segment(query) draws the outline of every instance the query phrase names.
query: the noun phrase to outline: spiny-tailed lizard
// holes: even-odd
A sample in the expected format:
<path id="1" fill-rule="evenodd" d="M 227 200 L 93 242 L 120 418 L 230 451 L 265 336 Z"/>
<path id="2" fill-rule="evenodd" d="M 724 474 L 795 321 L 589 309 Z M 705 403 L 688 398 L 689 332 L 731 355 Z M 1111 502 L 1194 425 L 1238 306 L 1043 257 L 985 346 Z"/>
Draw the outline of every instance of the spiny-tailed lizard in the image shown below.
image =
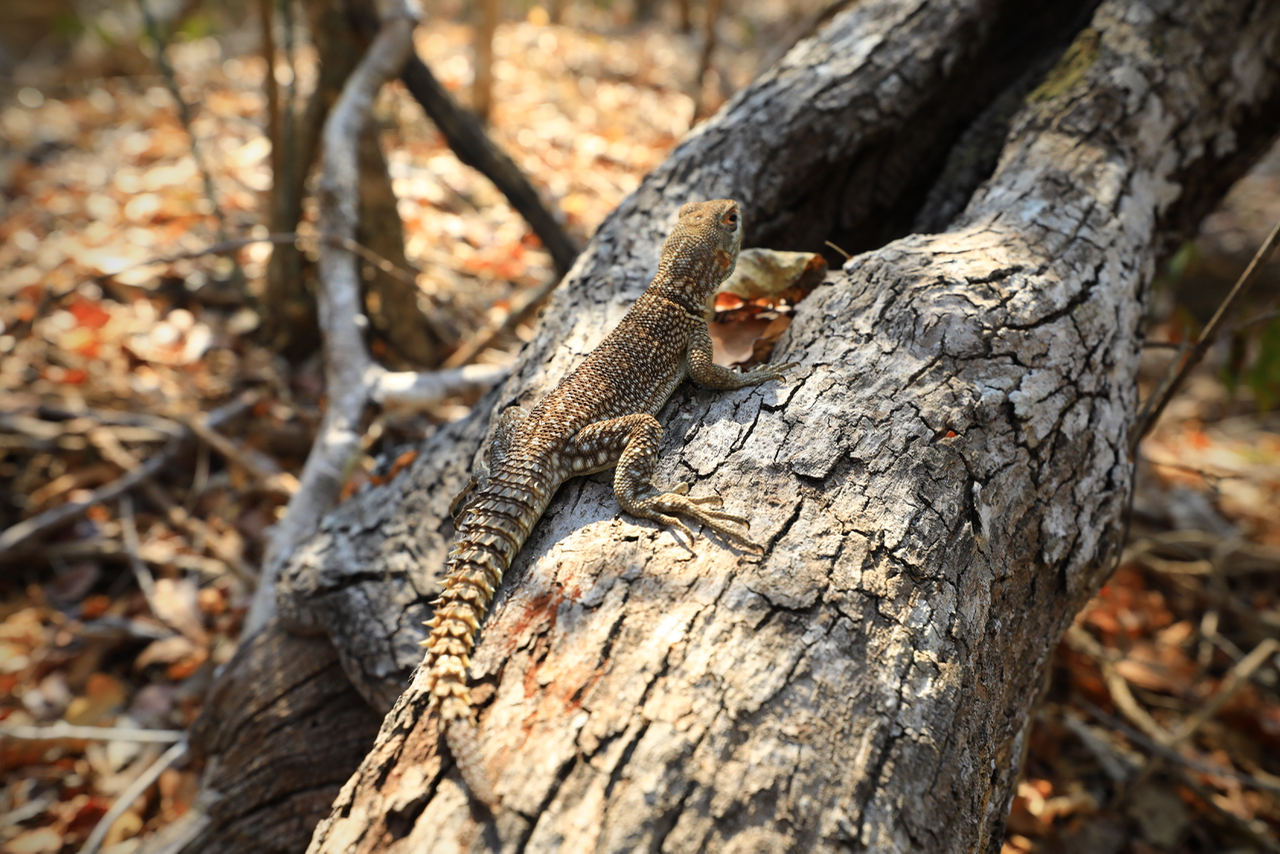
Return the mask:
<path id="1" fill-rule="evenodd" d="M 652 483 L 662 429 L 655 416 L 684 377 L 711 389 L 736 389 L 779 379 L 796 364 L 762 366 L 744 375 L 714 364 L 707 324 L 717 288 L 735 268 L 744 229 L 738 203 L 731 200 L 686 203 L 662 250 L 657 275 L 620 323 L 567 379 L 533 409 L 510 408 L 501 414 L 477 475 L 453 504 L 461 508 L 457 535 L 448 559 L 448 574 L 425 640 L 426 687 L 432 710 L 438 707 L 450 750 L 469 789 L 476 798 L 493 807 L 498 800 L 481 761 L 467 673 L 477 634 L 499 582 L 561 484 L 569 478 L 615 468 L 614 493 L 627 513 L 679 529 L 692 540 L 692 533 L 674 514 L 682 515 L 748 548 L 759 548 L 727 523 L 748 524 L 744 518 L 706 507 L 722 503 L 717 496 L 691 498 L 683 481 L 664 493 Z"/>

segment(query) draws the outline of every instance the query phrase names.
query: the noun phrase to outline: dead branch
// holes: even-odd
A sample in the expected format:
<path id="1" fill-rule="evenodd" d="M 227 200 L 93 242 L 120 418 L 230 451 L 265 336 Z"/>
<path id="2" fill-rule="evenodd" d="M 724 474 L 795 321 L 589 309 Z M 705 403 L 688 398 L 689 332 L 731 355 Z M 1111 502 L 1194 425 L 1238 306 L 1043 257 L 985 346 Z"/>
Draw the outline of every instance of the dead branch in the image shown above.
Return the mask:
<path id="1" fill-rule="evenodd" d="M 246 622 L 245 634 L 251 634 L 274 614 L 274 581 L 283 562 L 304 537 L 313 531 L 321 515 L 333 505 L 346 478 L 347 465 L 359 446 L 361 432 L 359 424 L 369 399 L 372 375 L 377 371 L 362 338 L 367 321 L 361 307 L 358 266 L 349 253 L 334 246 L 333 241 L 354 240 L 358 218 L 359 192 L 358 144 L 378 90 L 403 67 L 411 49 L 414 21 L 402 11 L 388 18 L 346 84 L 324 127 L 320 189 L 321 200 L 319 229 L 322 235 L 318 305 L 325 357 L 329 403 L 317 437 L 283 519 L 271 532 L 262 572 L 262 579 Z"/>
<path id="2" fill-rule="evenodd" d="M 63 504 L 14 525 L 0 534 L 0 556 L 34 537 L 62 525 L 95 504 L 106 502 L 145 482 L 169 465 L 194 434 L 185 429 L 181 434 L 173 437 L 163 450 L 153 455 L 145 462 L 115 480 L 96 489 L 84 499 Z M 207 424 L 216 425 L 230 419 L 254 404 L 257 395 L 247 394 L 209 413 L 204 419 Z"/>
<path id="3" fill-rule="evenodd" d="M 1165 407 L 1184 382 L 1192 369 L 1198 364 L 1214 341 L 1225 319 L 1260 277 L 1263 269 L 1280 246 L 1280 222 L 1277 222 L 1231 290 L 1222 302 L 1195 344 L 1185 356 L 1180 353 L 1140 412 L 1130 439 L 1130 453 L 1136 454 L 1139 441 L 1153 429 Z"/>
<path id="4" fill-rule="evenodd" d="M 566 274 L 577 257 L 579 249 L 565 232 L 554 214 L 547 208 L 536 190 L 512 159 L 494 144 L 477 117 L 459 106 L 423 61 L 414 53 L 402 71 L 402 79 L 410 93 L 440 130 L 450 147 L 463 163 L 476 169 L 486 176 L 524 218 L 547 249 L 559 274 Z"/>

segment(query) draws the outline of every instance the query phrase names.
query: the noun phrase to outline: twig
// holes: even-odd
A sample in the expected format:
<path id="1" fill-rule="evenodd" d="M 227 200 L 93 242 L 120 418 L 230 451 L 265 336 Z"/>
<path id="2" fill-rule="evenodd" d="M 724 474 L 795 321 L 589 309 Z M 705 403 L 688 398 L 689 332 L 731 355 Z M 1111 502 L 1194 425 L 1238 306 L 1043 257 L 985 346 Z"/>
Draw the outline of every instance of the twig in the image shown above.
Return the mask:
<path id="1" fill-rule="evenodd" d="M 1174 746 L 1190 738 L 1204 723 L 1213 718 L 1230 699 L 1247 683 L 1254 673 L 1280 649 L 1280 642 L 1273 638 L 1267 638 L 1257 645 L 1245 658 L 1234 665 L 1221 682 L 1218 692 L 1206 703 L 1194 711 L 1171 736 L 1170 746 Z"/>
<path id="2" fill-rule="evenodd" d="M 125 789 L 98 823 L 82 848 L 79 854 L 96 854 L 114 822 L 156 781 L 163 772 L 183 758 L 188 753 L 188 744 L 184 736 L 161 755 L 159 759 Z"/>
<path id="3" fill-rule="evenodd" d="M 1143 455 L 1143 460 L 1152 465 L 1196 475 L 1208 480 L 1242 479 L 1247 476 L 1240 473 L 1215 473 L 1182 464 L 1159 461 Z"/>
<path id="4" fill-rule="evenodd" d="M 1095 757 L 1106 774 L 1116 783 L 1124 783 L 1130 779 L 1141 766 L 1141 762 L 1126 754 L 1114 743 L 1115 739 L 1112 733 L 1104 730 L 1100 733 L 1088 724 L 1079 713 L 1071 709 L 1062 709 L 1061 716 L 1063 723 Z"/>
<path id="5" fill-rule="evenodd" d="M 19 413 L 0 414 L 0 430 L 16 436 L 28 437 L 29 441 L 18 440 L 26 447 L 40 448 L 65 447 L 64 437 L 80 435 L 98 429 L 108 429 L 122 441 L 147 443 L 161 441 L 180 432 L 179 426 L 164 419 L 155 419 L 166 422 L 163 427 L 136 424 L 106 423 L 92 415 L 56 420 Z"/>
<path id="6" fill-rule="evenodd" d="M 0 554 L 0 566 L 45 562 L 66 562 L 78 560 L 128 561 L 128 554 L 123 544 L 118 541 L 101 536 L 90 539 L 48 544 L 32 547 L 13 549 Z M 138 554 L 148 565 L 175 568 L 183 571 L 200 573 L 207 576 L 220 575 L 227 569 L 224 562 L 200 555 L 183 553 L 174 553 L 172 549 L 157 545 L 142 544 Z"/>
<path id="7" fill-rule="evenodd" d="M 1252 787 L 1280 794 L 1280 785 L 1233 768 L 1185 755 L 1176 749 L 1158 743 L 1121 719 L 1109 714 L 1083 696 L 1073 695 L 1070 704 L 1083 710 L 1099 722 L 1120 733 L 1134 743 L 1148 752 L 1200 773 L 1234 779 Z M 1138 768 L 1130 768 L 1130 772 L 1138 772 Z"/>
<path id="8" fill-rule="evenodd" d="M 78 429 L 87 429 L 79 426 L 92 422 L 107 426 L 149 429 L 170 436 L 178 435 L 181 431 L 180 425 L 171 419 L 151 413 L 144 413 L 93 408 L 77 409 L 62 408 L 47 404 L 41 404 L 35 408 L 36 416 L 46 422 L 58 421 L 63 423 L 66 429 L 72 429 L 72 425 L 76 425 Z"/>
<path id="9" fill-rule="evenodd" d="M 360 257 L 383 272 L 416 289 L 417 285 L 417 277 L 415 272 L 402 268 L 350 237 L 322 236 L 319 240 L 338 246 Z"/>
<path id="10" fill-rule="evenodd" d="M 196 460 L 196 470 L 194 474 L 192 483 L 182 504 L 183 511 L 189 515 L 194 511 L 208 487 L 209 482 L 211 449 L 207 442 L 199 445 Z"/>
<path id="11" fill-rule="evenodd" d="M 1125 678 L 1116 670 L 1114 662 L 1099 642 L 1078 625 L 1072 625 L 1067 634 L 1067 641 L 1072 648 L 1088 656 L 1098 664 L 1111 697 L 1124 716 L 1149 737 L 1160 744 L 1168 744 L 1171 734 L 1156 722 L 1134 697 Z"/>
<path id="12" fill-rule="evenodd" d="M 1187 718 L 1175 732 L 1170 732 L 1157 724 L 1133 696 L 1124 678 L 1116 671 L 1113 663 L 1099 643 L 1078 626 L 1073 626 L 1068 632 L 1068 642 L 1074 648 L 1091 656 L 1099 664 L 1110 694 L 1119 709 L 1138 729 L 1145 738 L 1134 738 L 1153 749 L 1157 755 L 1143 766 L 1130 781 L 1130 787 L 1140 785 L 1156 771 L 1162 760 L 1177 763 L 1173 770 L 1208 806 L 1242 832 L 1271 851 L 1280 851 L 1274 839 L 1267 833 L 1264 825 L 1249 822 L 1221 808 L 1212 798 L 1212 793 L 1187 773 L 1185 765 L 1206 773 L 1245 778 L 1232 769 L 1216 767 L 1195 761 L 1181 755 L 1176 748 L 1188 739 L 1221 709 L 1263 663 L 1280 649 L 1280 643 L 1269 637 L 1237 664 L 1223 681 L 1221 690 L 1204 706 Z M 1250 784 L 1273 791 L 1278 787 L 1249 776 Z M 1096 716 L 1103 713 L 1085 700 L 1080 703 Z"/>
<path id="13" fill-rule="evenodd" d="M 227 240 L 226 220 L 216 196 L 212 176 L 205 161 L 199 141 L 194 131 L 191 109 L 181 94 L 174 71 L 165 54 L 166 45 L 160 34 L 158 24 L 148 8 L 145 0 L 137 0 L 147 34 L 156 48 L 156 60 L 165 83 L 176 103 L 180 120 L 191 142 L 193 158 L 202 177 L 204 191 L 213 209 L 213 213 L 218 222 L 220 239 Z"/>
<path id="14" fill-rule="evenodd" d="M 327 243 L 344 249 L 355 254 L 384 272 L 405 283 L 416 286 L 417 272 L 398 266 L 379 254 L 349 237 L 332 237 L 303 234 L 298 232 L 282 232 L 263 236 L 222 240 L 202 249 L 153 257 L 128 266 L 107 275 L 116 276 L 126 272 L 155 264 L 171 264 L 179 261 L 190 260 L 210 255 L 227 255 L 251 245 L 266 243 L 279 245 L 308 242 Z"/>
<path id="15" fill-rule="evenodd" d="M 1240 322 L 1228 328 L 1226 332 L 1231 333 L 1280 318 L 1280 310 L 1273 310 L 1258 315 L 1252 318 Z"/>
<path id="16" fill-rule="evenodd" d="M 1221 819 L 1269 851 L 1276 851 L 1280 849 L 1263 824 L 1247 821 L 1222 808 L 1213 800 L 1213 793 L 1191 775 L 1191 771 L 1234 779 L 1249 786 L 1272 792 L 1280 792 L 1280 786 L 1227 766 L 1221 766 L 1184 755 L 1172 747 L 1161 744 L 1106 712 L 1079 695 L 1073 697 L 1072 704 L 1082 709 L 1102 723 L 1121 733 L 1153 755 L 1146 763 L 1137 768 L 1131 768 L 1126 761 L 1122 777 L 1116 777 L 1108 762 L 1104 764 L 1117 782 L 1124 782 L 1128 791 L 1142 785 L 1162 762 L 1170 763 L 1169 770 L 1190 789 Z M 1074 718 L 1067 716 L 1066 720 L 1069 727 L 1096 756 L 1101 746 L 1082 736 L 1088 730 L 1081 720 L 1077 726 L 1071 726 Z"/>
<path id="17" fill-rule="evenodd" d="M 292 495 L 298 488 L 297 479 L 289 473 L 280 471 L 269 457 L 262 454 L 244 450 L 233 441 L 197 418 L 193 418 L 184 423 L 204 442 L 207 447 L 211 447 L 227 460 L 238 466 L 257 480 L 261 481 L 266 489 L 286 495 Z"/>
<path id="18" fill-rule="evenodd" d="M 1269 831 L 1266 824 L 1258 819 L 1245 819 L 1220 806 L 1213 797 L 1214 793 L 1182 769 L 1177 770 L 1182 783 L 1190 789 L 1226 824 L 1248 838 L 1264 850 L 1271 852 L 1280 852 L 1280 845 Z"/>
<path id="19" fill-rule="evenodd" d="M 723 0 L 707 0 L 705 11 L 705 19 L 706 33 L 695 82 L 694 103 L 695 103 L 694 116 L 695 120 L 703 116 L 706 105 L 704 99 L 705 81 L 717 43 L 716 30 Z"/>
<path id="20" fill-rule="evenodd" d="M 830 240 L 825 240 L 824 244 L 839 254 L 843 256 L 846 261 L 847 261 L 853 257 L 851 254 Z"/>
<path id="21" fill-rule="evenodd" d="M 162 612 L 157 607 L 155 581 L 145 563 L 140 556 L 140 548 L 133 508 L 132 498 L 127 494 L 122 495 L 119 503 L 121 514 L 121 525 L 124 542 L 130 565 L 140 588 L 153 614 L 158 615 Z"/>
<path id="22" fill-rule="evenodd" d="M 224 538 L 205 522 L 188 514 L 162 487 L 150 481 L 144 481 L 140 485 L 146 496 L 155 506 L 164 512 L 171 525 L 182 530 L 195 540 L 206 543 L 210 551 L 231 570 L 245 586 L 251 589 L 258 583 L 256 573 L 245 564 L 241 556 L 224 542 Z M 90 434 L 90 440 L 108 461 L 125 470 L 133 470 L 141 465 L 140 461 L 130 452 L 120 445 L 110 433 L 105 431 L 95 431 Z"/>
<path id="23" fill-rule="evenodd" d="M 1251 318 L 1238 322 L 1223 330 L 1226 335 L 1235 332 L 1265 323 L 1280 317 L 1280 311 L 1268 311 Z M 1162 341 L 1143 341 L 1141 346 L 1145 349 L 1176 349 L 1181 346 L 1180 342 Z"/>
<path id="24" fill-rule="evenodd" d="M 297 58 L 297 50 L 295 40 L 295 27 L 294 10 L 292 0 L 273 0 L 279 2 L 282 21 L 283 45 L 286 63 L 290 73 L 290 79 L 285 88 L 282 113 L 287 119 L 283 125 L 282 152 L 294 152 L 294 135 L 295 125 L 292 119 L 294 115 L 298 89 Z M 274 67 L 271 71 L 274 79 Z"/>
<path id="25" fill-rule="evenodd" d="M 274 0 L 258 0 L 262 29 L 262 53 L 266 63 L 265 78 L 263 82 L 267 97 L 268 115 L 268 138 L 272 145 L 270 160 L 273 178 L 281 173 L 284 155 L 282 128 L 282 118 L 278 86 L 274 75 L 276 54 L 274 31 Z"/>
<path id="26" fill-rule="evenodd" d="M 381 372 L 372 385 L 371 396 L 377 403 L 386 408 L 420 410 L 437 403 L 447 396 L 464 393 L 471 390 L 490 387 L 505 378 L 510 372 L 511 364 L 497 365 L 467 365 L 462 367 L 431 372 Z"/>
<path id="27" fill-rule="evenodd" d="M 190 430 L 183 430 L 180 434 L 171 439 L 161 451 L 149 458 L 146 462 L 112 482 L 97 488 L 85 499 L 66 503 L 11 526 L 0 535 L 0 555 L 11 550 L 35 536 L 62 525 L 95 504 L 107 502 L 151 478 L 170 463 L 191 436 Z M 208 414 L 206 422 L 212 424 L 224 422 L 256 402 L 256 395 L 246 394 Z"/>
<path id="28" fill-rule="evenodd" d="M 1143 406 L 1130 435 L 1130 456 L 1135 455 L 1139 442 L 1152 429 L 1174 393 L 1178 390 L 1191 370 L 1203 357 L 1214 340 L 1226 316 L 1259 278 L 1263 268 L 1280 245 L 1280 222 L 1277 222 L 1229 293 L 1206 326 L 1199 339 L 1186 355 L 1176 359 L 1162 379 L 1160 385 Z"/>
<path id="29" fill-rule="evenodd" d="M 14 525 L 0 534 L 0 553 L 10 550 L 31 538 L 65 523 L 93 505 L 109 501 L 152 477 L 168 465 L 183 443 L 183 439 L 172 439 L 161 452 L 153 456 L 143 465 L 123 475 L 116 480 L 97 488 L 84 499 L 63 504 Z"/>
<path id="30" fill-rule="evenodd" d="M 474 55 L 475 59 L 472 89 L 472 106 L 476 114 L 487 123 L 491 117 L 493 98 L 492 91 L 493 85 L 494 41 L 499 15 L 499 0 L 480 0 L 472 6 L 479 19 L 476 28 L 474 44 Z"/>
<path id="31" fill-rule="evenodd" d="M 105 727 L 73 725 L 63 721 L 44 726 L 13 724 L 0 724 L 0 736 L 17 739 L 37 741 L 67 739 L 119 741 L 142 743 L 176 743 L 184 737 L 184 732 L 177 730 L 159 730 L 130 727 Z"/>
<path id="32" fill-rule="evenodd" d="M 454 368 L 466 365 L 501 336 L 509 332 L 533 309 L 554 290 L 559 283 L 560 279 L 549 279 L 540 285 L 520 295 L 506 316 L 500 321 L 488 324 L 485 328 L 465 342 L 443 362 L 442 368 Z"/>

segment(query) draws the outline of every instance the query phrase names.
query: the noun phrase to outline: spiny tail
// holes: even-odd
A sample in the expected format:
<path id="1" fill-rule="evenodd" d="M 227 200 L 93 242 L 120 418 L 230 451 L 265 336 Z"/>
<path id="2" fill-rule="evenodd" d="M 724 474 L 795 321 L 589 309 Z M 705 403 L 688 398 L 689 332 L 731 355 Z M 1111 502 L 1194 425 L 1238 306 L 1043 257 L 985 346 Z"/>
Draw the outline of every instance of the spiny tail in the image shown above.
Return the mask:
<path id="1" fill-rule="evenodd" d="M 423 645 L 427 650 L 424 665 L 428 671 L 427 689 L 433 707 L 438 706 L 442 719 L 469 718 L 473 714 L 467 673 L 481 623 L 485 617 L 494 594 L 519 545 L 508 546 L 503 538 L 511 536 L 481 524 L 465 524 L 459 534 L 459 541 L 450 556 L 450 572 L 444 583 L 445 589 L 435 603 L 436 608 L 433 618 L 425 624 L 431 630 Z M 479 544 L 471 541 L 478 537 L 488 540 L 498 539 L 502 547 L 487 543 Z"/>
<path id="2" fill-rule="evenodd" d="M 425 624 L 431 631 L 422 644 L 426 649 L 427 690 L 433 708 L 438 707 L 450 750 L 469 789 L 478 799 L 492 806 L 497 798 L 483 769 L 475 727 L 475 715 L 468 682 L 468 671 L 477 636 L 499 583 L 547 503 L 535 489 L 514 487 L 499 475 L 490 480 L 490 487 L 469 502 L 449 562 L 450 569 L 432 619 Z"/>

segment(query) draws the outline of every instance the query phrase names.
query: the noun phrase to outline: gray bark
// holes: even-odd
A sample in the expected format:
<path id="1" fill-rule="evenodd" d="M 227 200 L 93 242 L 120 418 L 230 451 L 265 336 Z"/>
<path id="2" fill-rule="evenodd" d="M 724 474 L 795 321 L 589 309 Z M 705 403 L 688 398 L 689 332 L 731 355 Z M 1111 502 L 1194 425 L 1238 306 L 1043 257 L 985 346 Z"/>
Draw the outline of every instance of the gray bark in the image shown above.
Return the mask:
<path id="1" fill-rule="evenodd" d="M 743 201 L 751 243 L 801 249 L 910 222 L 957 134 L 1073 20 L 1074 5 L 1051 6 L 1055 27 L 1016 21 L 1016 3 L 865 1 L 841 13 L 685 142 L 604 225 L 557 293 L 511 379 L 470 419 L 431 436 L 411 470 L 339 508 L 285 569 L 278 594 L 281 618 L 291 631 L 326 633 L 354 686 L 373 707 L 391 710 L 373 747 L 312 839 L 311 852 L 463 850 L 998 851 L 1029 716 L 1052 648 L 1119 552 L 1133 469 L 1127 456 L 1145 289 L 1171 230 L 1195 221 L 1278 129 L 1280 6 L 1240 0 L 1203 4 L 1104 1 L 1059 65 L 1016 113 L 996 170 L 945 234 L 907 236 L 853 259 L 802 304 L 774 359 L 802 363 L 791 383 L 730 393 L 682 388 L 664 411 L 663 484 L 683 480 L 749 518 L 762 558 L 701 537 L 691 550 L 657 527 L 620 516 L 607 478 L 577 479 L 564 487 L 509 573 L 474 658 L 482 750 L 505 806 L 492 819 L 470 808 L 416 680 L 406 688 L 451 533 L 446 506 L 465 480 L 487 426 L 488 404 L 536 401 L 605 335 L 653 273 L 661 239 L 684 201 L 727 196 Z"/>

